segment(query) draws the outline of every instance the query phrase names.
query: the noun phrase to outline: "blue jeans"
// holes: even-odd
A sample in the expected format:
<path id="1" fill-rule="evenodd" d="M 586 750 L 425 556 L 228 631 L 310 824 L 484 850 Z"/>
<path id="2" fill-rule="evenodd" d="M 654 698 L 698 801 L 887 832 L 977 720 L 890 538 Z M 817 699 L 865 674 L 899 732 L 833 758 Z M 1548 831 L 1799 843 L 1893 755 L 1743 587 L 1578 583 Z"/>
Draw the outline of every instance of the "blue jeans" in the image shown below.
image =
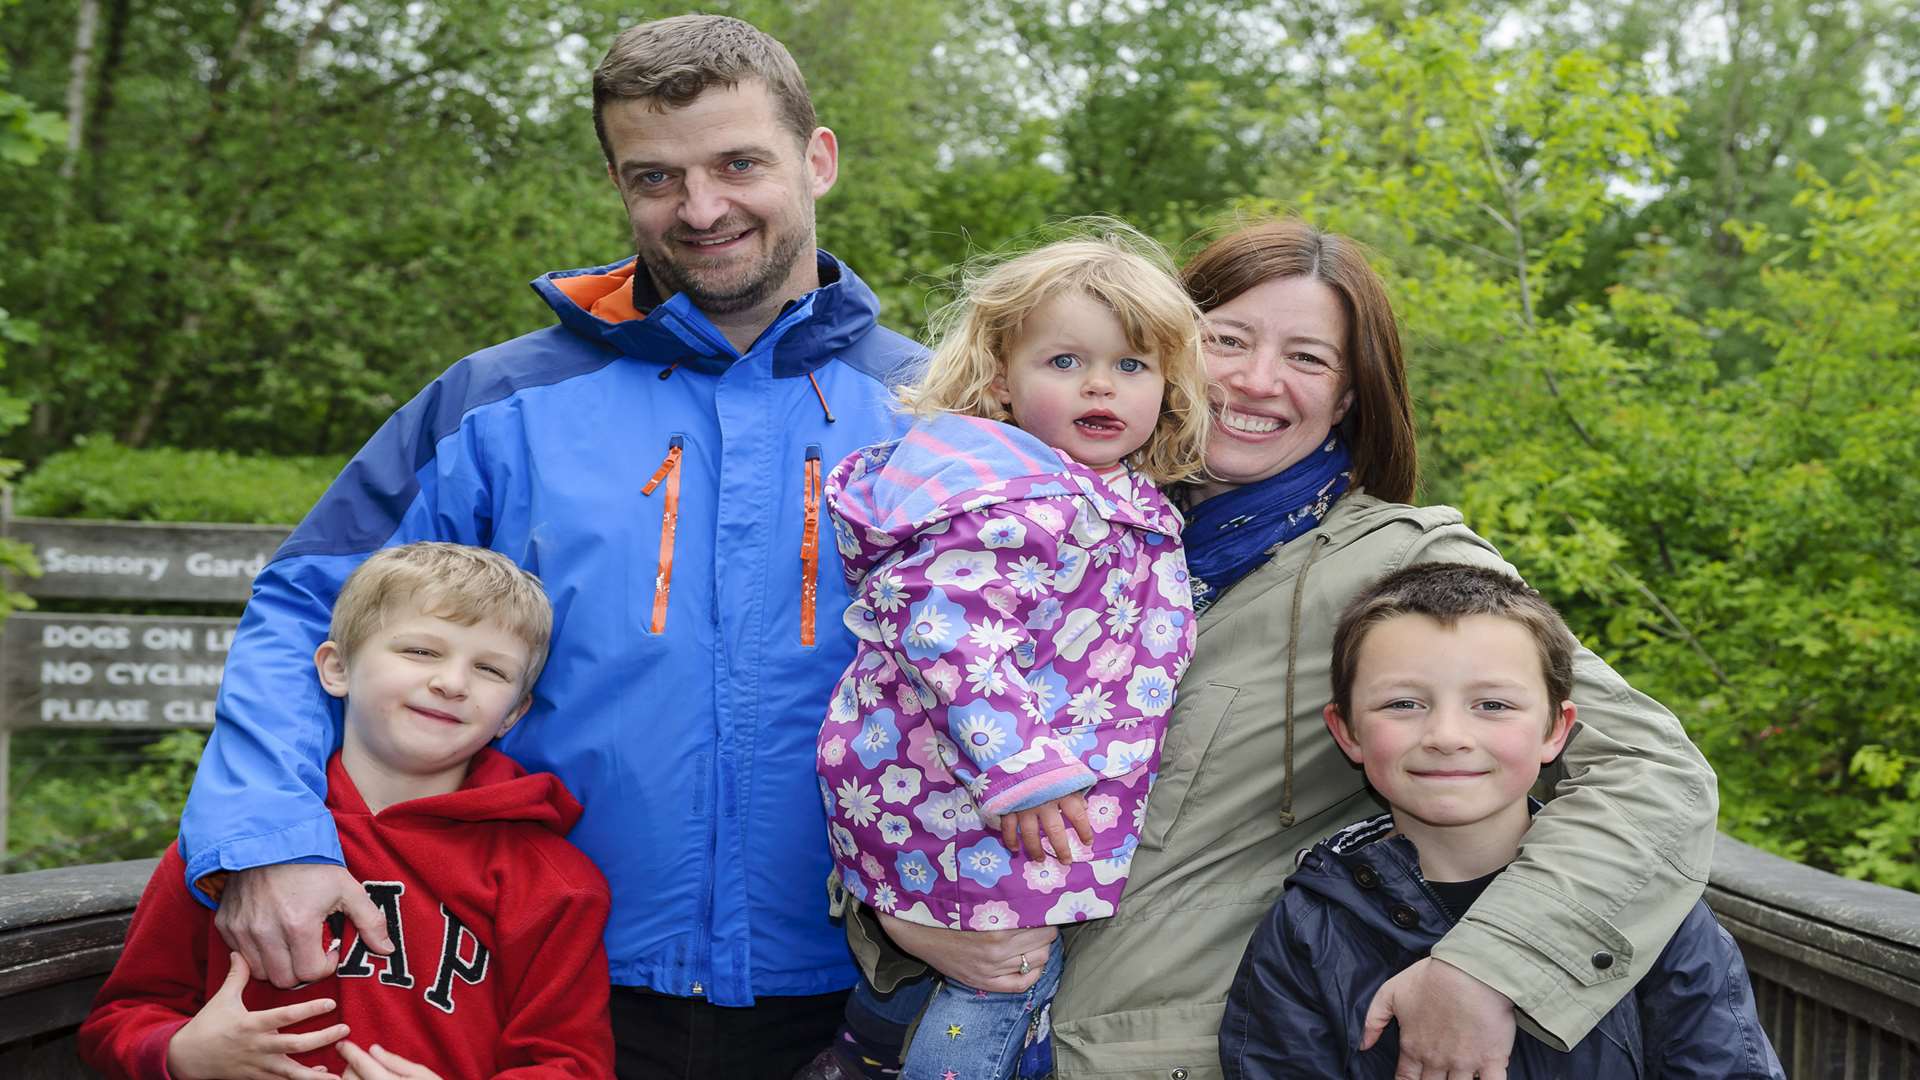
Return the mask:
<path id="1" fill-rule="evenodd" d="M 1020 1063 L 1027 1038 L 1038 1026 L 1038 1018 L 1057 991 L 1064 947 L 1057 938 L 1048 953 L 1040 979 L 1024 993 L 982 992 L 950 980 L 942 983 L 923 1013 L 914 1038 L 906 1053 L 901 1080 L 1009 1080 Z"/>

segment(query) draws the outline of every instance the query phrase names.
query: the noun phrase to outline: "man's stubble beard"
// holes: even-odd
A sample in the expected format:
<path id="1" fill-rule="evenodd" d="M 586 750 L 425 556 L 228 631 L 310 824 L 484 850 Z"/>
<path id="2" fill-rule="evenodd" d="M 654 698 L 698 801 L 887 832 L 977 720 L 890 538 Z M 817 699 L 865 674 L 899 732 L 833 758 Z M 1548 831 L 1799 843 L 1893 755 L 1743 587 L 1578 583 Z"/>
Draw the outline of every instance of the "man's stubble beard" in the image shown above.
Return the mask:
<path id="1" fill-rule="evenodd" d="M 658 261 L 648 261 L 639 237 L 635 236 L 635 246 L 642 264 L 652 276 L 664 299 L 676 293 L 686 293 L 697 308 L 708 314 L 731 314 L 752 309 L 764 303 L 783 287 L 800 259 L 810 254 L 815 244 L 815 220 L 811 205 L 804 209 L 803 227 L 795 228 L 780 237 L 761 264 L 738 285 L 727 291 L 714 291 L 704 286 L 696 276 L 666 253 L 675 240 L 664 240 Z M 758 220 L 754 226 L 764 234 L 766 230 L 765 220 Z"/>

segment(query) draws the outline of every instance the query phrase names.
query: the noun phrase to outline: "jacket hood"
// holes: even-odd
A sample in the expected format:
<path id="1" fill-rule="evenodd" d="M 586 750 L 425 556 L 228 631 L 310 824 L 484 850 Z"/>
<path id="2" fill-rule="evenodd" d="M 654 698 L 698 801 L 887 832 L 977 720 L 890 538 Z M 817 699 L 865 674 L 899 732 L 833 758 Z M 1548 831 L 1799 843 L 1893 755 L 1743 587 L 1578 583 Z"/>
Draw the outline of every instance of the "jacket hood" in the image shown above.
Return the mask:
<path id="1" fill-rule="evenodd" d="M 491 748 L 484 748 L 472 760 L 463 786 L 456 791 L 397 803 L 376 815 L 382 825 L 412 827 L 451 823 L 530 821 L 564 837 L 581 816 L 582 808 L 552 772 L 529 773 L 509 757 Z M 373 815 L 335 752 L 328 765 L 329 801 L 339 814 Z"/>
<path id="2" fill-rule="evenodd" d="M 1030 434 L 1011 425 L 968 416 L 945 414 L 917 421 L 905 437 L 861 450 L 838 465 L 825 486 L 836 529 L 858 529 L 868 542 L 864 545 L 844 536 L 839 546 L 849 575 L 862 577 L 899 547 L 927 534 L 941 532 L 950 518 L 1009 503 L 1080 493 L 1102 519 L 1178 539 L 1180 522 L 1163 498 L 1142 499 L 1132 495 L 1133 482 L 1147 487 L 1146 480 L 1111 482 Z"/>
<path id="3" fill-rule="evenodd" d="M 1343 547 L 1361 537 L 1402 522 L 1410 522 L 1425 530 L 1462 522 L 1463 518 L 1456 508 L 1444 505 L 1416 506 L 1403 503 L 1383 501 L 1366 493 L 1364 488 L 1354 488 L 1340 497 L 1321 524 L 1321 529 L 1336 548 Z"/>
<path id="4" fill-rule="evenodd" d="M 648 275 L 637 273 L 638 258 L 630 257 L 609 265 L 548 273 L 529 283 L 569 330 L 645 362 L 720 370 L 740 356 L 684 292 L 661 302 Z M 777 377 L 799 376 L 821 367 L 877 326 L 878 298 L 849 268 L 825 251 L 816 251 L 821 286 L 787 305 L 759 339 L 772 341 L 773 374 Z"/>
<path id="5" fill-rule="evenodd" d="M 1375 935 L 1413 952 L 1424 952 L 1434 940 L 1445 933 L 1455 922 L 1428 888 L 1419 872 L 1417 851 L 1409 839 L 1395 835 L 1391 814 L 1383 814 L 1344 828 L 1301 854 L 1299 868 L 1287 880 L 1287 889 L 1300 888 L 1317 894 L 1329 905 L 1344 909 L 1363 923 Z"/>

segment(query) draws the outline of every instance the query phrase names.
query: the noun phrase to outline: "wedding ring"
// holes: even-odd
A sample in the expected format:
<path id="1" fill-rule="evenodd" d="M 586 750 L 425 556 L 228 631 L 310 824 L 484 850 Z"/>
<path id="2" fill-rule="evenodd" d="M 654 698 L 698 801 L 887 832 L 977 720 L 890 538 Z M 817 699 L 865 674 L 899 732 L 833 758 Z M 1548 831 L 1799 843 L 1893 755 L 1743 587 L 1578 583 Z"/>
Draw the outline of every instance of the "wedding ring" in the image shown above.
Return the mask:
<path id="1" fill-rule="evenodd" d="M 1029 962 L 1024 953 L 1022 953 L 1020 959 L 1019 973 L 1024 976 L 1030 973 L 1031 969 Z"/>

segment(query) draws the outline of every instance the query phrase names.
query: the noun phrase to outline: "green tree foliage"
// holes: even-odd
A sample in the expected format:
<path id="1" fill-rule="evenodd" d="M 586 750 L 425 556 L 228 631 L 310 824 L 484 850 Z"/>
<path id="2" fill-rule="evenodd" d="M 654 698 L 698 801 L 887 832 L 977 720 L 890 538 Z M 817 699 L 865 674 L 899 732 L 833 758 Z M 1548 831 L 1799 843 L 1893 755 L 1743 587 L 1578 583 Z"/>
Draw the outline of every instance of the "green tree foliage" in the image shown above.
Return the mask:
<path id="1" fill-rule="evenodd" d="M 877 287 L 892 325 L 916 331 L 962 261 L 1080 213 L 1116 213 L 1171 244 L 1247 213 L 1299 212 L 1372 241 L 1397 293 L 1419 398 L 1427 499 L 1457 503 L 1633 682 L 1673 705 L 1721 773 L 1725 827 L 1746 839 L 1841 872 L 1920 889 L 1920 726 L 1911 710 L 1920 626 L 1917 360 L 1920 314 L 1920 9 L 1899 0 L 1142 0 L 1090 3 L 1057 0 L 730 0 L 709 8 L 756 21 L 790 44 L 843 148 L 841 183 L 820 208 L 820 239 Z M 643 14 L 607 1 L 135 4 L 128 0 L 23 0 L 4 11 L 0 81 L 0 304 L 39 325 L 0 318 L 0 349 L 10 345 L 0 444 L 45 466 L 25 483 L 20 503 L 38 513 L 288 521 L 392 408 L 460 354 L 551 321 L 522 283 L 544 270 L 615 260 L 632 248 L 586 119 L 586 72 L 618 28 Z M 251 454 L 318 454 L 283 468 Z M 29 424 L 5 435 L 23 400 L 35 404 Z"/>
<path id="2" fill-rule="evenodd" d="M 1335 101 L 1342 130 L 1300 200 L 1318 218 L 1373 238 L 1394 271 L 1422 401 L 1429 496 L 1456 503 L 1562 609 L 1591 645 L 1682 716 L 1722 777 L 1723 827 L 1747 840 L 1843 873 L 1919 889 L 1920 727 L 1914 723 L 1911 674 L 1920 658 L 1920 439 L 1919 337 L 1920 143 L 1858 156 L 1844 179 L 1800 169 L 1796 233 L 1734 220 L 1725 226 L 1755 271 L 1750 305 L 1691 308 L 1664 291 L 1615 285 L 1597 305 L 1555 299 L 1584 269 L 1593 228 L 1635 210 L 1626 190 L 1667 173 L 1659 139 L 1675 130 L 1675 101 L 1630 92 L 1639 74 L 1605 52 L 1546 51 L 1530 40 L 1492 47 L 1476 17 L 1452 12 L 1358 34 L 1349 41 L 1350 78 L 1383 108 Z"/>
<path id="3" fill-rule="evenodd" d="M 112 749 L 126 740 L 90 733 L 38 732 L 15 735 L 13 751 L 16 782 L 9 820 L 8 850 L 0 860 L 0 873 L 155 856 L 171 843 L 207 736 L 183 729 L 147 742 L 129 757 Z"/>
<path id="4" fill-rule="evenodd" d="M 628 5 L 506 2 L 271 5 L 264 1 L 157 6 L 98 0 L 98 29 L 82 49 L 70 1 L 27 0 L 7 37 L 24 91 L 37 101 L 61 101 L 77 64 L 89 72 L 75 115 L 85 134 L 68 157 L 0 175 L 0 239 L 12 261 L 0 304 L 62 316 L 43 319 L 38 344 L 17 356 L 11 380 L 37 407 L 22 447 L 40 455 L 84 433 L 106 434 L 128 445 L 240 446 L 279 453 L 339 452 L 358 444 L 399 403 L 461 354 L 551 321 L 524 282 L 551 268 L 610 262 L 633 250 L 586 113 L 587 75 L 608 41 L 634 14 Z M 915 112 L 940 113 L 936 89 L 912 76 L 947 24 L 929 3 L 834 0 L 800 9 L 768 3 L 730 5 L 789 40 L 847 145 L 846 182 L 826 213 L 828 246 L 888 269 L 891 219 L 912 219 L 919 188 L 897 162 L 925 146 Z M 77 42 L 73 51 L 22 48 L 24 42 Z"/>
<path id="5" fill-rule="evenodd" d="M 0 176 L 34 165 L 46 148 L 64 135 L 64 127 L 56 115 L 34 109 L 26 99 L 8 89 L 10 65 L 0 55 Z M 17 347 L 34 345 L 38 331 L 35 323 L 11 316 L 5 307 L 0 305 L 0 371 L 5 369 L 9 345 Z M 0 538 L 0 570 L 29 574 L 38 572 L 30 551 L 21 544 Z M 0 435 L 20 424 L 26 417 L 26 401 L 0 391 Z M 0 588 L 0 622 L 12 610 L 31 606 L 31 600 L 16 591 Z M 6 486 L 18 470 L 19 462 L 0 457 L 0 489 Z M 0 2 L 0 27 L 4 27 L 10 1 Z"/>

